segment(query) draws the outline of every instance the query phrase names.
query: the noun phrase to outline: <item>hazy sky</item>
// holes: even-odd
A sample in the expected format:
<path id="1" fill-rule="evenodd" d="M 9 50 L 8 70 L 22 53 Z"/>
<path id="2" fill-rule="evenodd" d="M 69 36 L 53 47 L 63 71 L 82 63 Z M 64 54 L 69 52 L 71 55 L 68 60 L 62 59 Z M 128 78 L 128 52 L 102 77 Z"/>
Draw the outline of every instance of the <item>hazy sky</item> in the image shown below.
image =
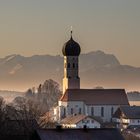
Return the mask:
<path id="1" fill-rule="evenodd" d="M 74 37 L 81 45 L 83 53 L 98 50 L 102 50 L 108 53 L 112 53 L 116 55 L 119 59 L 122 64 L 128 64 L 136 66 L 140 66 L 140 0 L 0 0 L 0 58 L 10 54 L 20 54 L 28 56 L 36 54 L 52 54 L 54 55 L 61 54 L 61 50 L 63 43 L 69 39 L 69 33 L 71 24 L 74 29 Z"/>

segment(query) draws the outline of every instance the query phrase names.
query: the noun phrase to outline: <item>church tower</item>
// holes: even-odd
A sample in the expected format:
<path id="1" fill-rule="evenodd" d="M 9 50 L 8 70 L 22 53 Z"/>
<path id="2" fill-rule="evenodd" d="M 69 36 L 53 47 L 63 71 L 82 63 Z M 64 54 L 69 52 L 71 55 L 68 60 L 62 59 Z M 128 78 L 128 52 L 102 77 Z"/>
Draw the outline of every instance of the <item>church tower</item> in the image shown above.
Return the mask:
<path id="1" fill-rule="evenodd" d="M 80 45 L 76 42 L 73 40 L 72 34 L 72 30 L 71 32 L 71 36 L 70 40 L 65 43 L 63 47 L 62 52 L 64 56 L 64 70 L 63 87 L 63 95 L 67 89 L 80 89 L 80 85 L 79 70 L 79 57 L 81 50 Z"/>

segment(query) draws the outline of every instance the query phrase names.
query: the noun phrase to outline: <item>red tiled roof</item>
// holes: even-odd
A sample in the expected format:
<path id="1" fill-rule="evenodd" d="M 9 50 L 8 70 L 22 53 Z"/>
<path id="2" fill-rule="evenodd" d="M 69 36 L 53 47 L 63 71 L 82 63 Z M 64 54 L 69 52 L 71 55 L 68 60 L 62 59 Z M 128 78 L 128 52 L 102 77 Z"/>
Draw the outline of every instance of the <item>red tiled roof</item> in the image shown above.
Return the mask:
<path id="1" fill-rule="evenodd" d="M 87 118 L 90 118 L 100 123 L 102 123 L 102 122 L 101 118 L 97 117 L 95 117 L 84 115 L 77 115 L 73 116 L 69 116 L 61 120 L 61 124 L 75 124 Z"/>
<path id="2" fill-rule="evenodd" d="M 93 105 L 129 105 L 129 104 L 126 93 L 124 89 L 68 89 L 61 98 L 60 101 L 66 102 L 69 101 L 82 101 L 86 104 Z"/>
<path id="3" fill-rule="evenodd" d="M 87 117 L 86 115 L 77 115 L 75 116 L 69 116 L 61 120 L 61 123 L 64 124 L 75 124 L 79 122 Z"/>

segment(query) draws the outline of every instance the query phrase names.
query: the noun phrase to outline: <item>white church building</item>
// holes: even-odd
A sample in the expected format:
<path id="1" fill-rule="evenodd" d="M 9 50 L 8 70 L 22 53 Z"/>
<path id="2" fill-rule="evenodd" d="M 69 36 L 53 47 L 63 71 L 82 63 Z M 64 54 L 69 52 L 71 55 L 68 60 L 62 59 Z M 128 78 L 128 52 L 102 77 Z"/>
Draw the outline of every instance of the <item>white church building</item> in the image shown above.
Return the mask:
<path id="1" fill-rule="evenodd" d="M 72 34 L 72 30 L 71 32 L 71 37 L 69 41 L 65 43 L 62 50 L 64 57 L 64 68 L 63 89 L 63 94 L 61 98 L 58 102 L 58 106 L 54 109 L 54 119 L 59 122 L 65 118 L 72 116 L 83 115 L 96 117 L 100 117 L 105 122 L 110 122 L 115 111 L 121 106 L 129 106 L 129 104 L 126 93 L 124 89 L 81 89 L 80 87 L 79 66 L 79 57 L 81 50 L 80 45 L 76 42 L 73 39 Z"/>

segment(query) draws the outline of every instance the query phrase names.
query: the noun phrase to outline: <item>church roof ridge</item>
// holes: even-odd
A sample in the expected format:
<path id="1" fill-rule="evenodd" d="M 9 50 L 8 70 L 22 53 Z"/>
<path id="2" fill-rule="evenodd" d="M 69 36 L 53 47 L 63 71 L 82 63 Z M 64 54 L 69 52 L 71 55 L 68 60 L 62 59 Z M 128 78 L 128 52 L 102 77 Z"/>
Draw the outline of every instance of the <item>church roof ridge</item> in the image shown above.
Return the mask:
<path id="1" fill-rule="evenodd" d="M 63 96 L 61 97 L 60 101 L 68 102 L 69 101 L 82 101 L 86 103 L 84 104 L 99 105 L 129 105 L 128 99 L 126 93 L 124 89 L 67 89 Z"/>

